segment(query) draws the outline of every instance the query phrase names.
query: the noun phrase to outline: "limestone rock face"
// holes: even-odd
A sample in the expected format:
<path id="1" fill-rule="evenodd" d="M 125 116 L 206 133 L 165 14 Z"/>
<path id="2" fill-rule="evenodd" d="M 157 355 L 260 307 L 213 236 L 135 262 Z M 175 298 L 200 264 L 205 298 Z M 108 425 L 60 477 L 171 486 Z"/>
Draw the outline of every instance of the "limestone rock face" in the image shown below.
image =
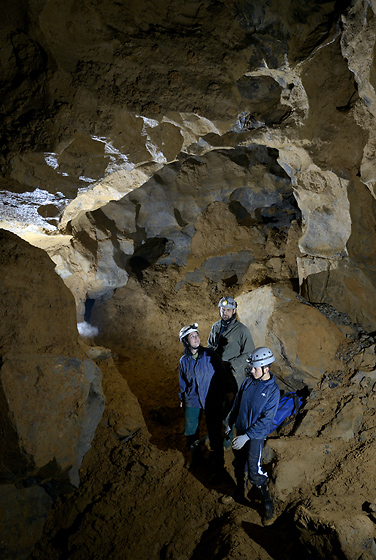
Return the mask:
<path id="1" fill-rule="evenodd" d="M 369 331 L 374 330 L 376 306 L 376 292 L 373 280 L 374 266 L 366 267 L 360 266 L 350 258 L 333 265 L 327 261 L 321 261 L 316 269 L 317 263 L 305 261 L 304 266 L 300 260 L 299 266 L 301 271 L 308 264 L 306 280 L 303 282 L 302 293 L 309 301 L 320 303 L 324 302 L 349 315 L 354 323 L 360 323 Z"/>
<path id="2" fill-rule="evenodd" d="M 63 486 L 71 489 L 79 484 L 79 470 L 84 456 L 89 449 L 104 408 L 104 397 L 101 385 L 102 375 L 95 363 L 86 358 L 78 343 L 75 306 L 71 293 L 54 271 L 54 267 L 46 253 L 30 245 L 11 233 L 0 230 L 0 304 L 3 315 L 0 330 L 0 416 L 2 428 L 0 438 L 0 491 L 2 507 L 13 512 L 6 523 L 1 523 L 0 538 L 7 552 L 14 550 L 10 558 L 24 557 L 38 538 L 52 501 L 49 494 L 55 497 Z M 27 525 L 31 525 L 33 532 L 18 543 L 13 542 L 14 532 L 9 527 L 16 517 L 20 532 Z"/>
<path id="3" fill-rule="evenodd" d="M 241 281 L 251 263 L 283 256 L 290 229 L 301 218 L 288 177 L 276 163 L 276 153 L 259 146 L 232 150 L 219 150 L 197 157 L 181 156 L 178 161 L 166 167 L 143 185 L 117 201 L 113 201 L 90 213 L 81 213 L 69 222 L 73 248 L 70 259 L 65 258 L 65 267 L 71 274 L 65 274 L 65 282 L 76 289 L 76 300 L 82 303 L 87 297 L 96 299 L 127 283 L 129 274 L 141 279 L 144 270 L 154 264 L 167 266 L 176 265 L 182 269 L 183 278 L 178 287 L 184 282 L 201 282 L 205 277 L 215 282 L 232 277 L 232 283 Z M 82 273 L 79 266 L 73 267 L 74 254 L 82 256 L 81 263 L 90 263 Z M 80 286 L 86 287 L 86 293 L 82 293 Z M 52 258 L 56 259 L 56 250 Z"/>
<path id="4" fill-rule="evenodd" d="M 79 482 L 78 470 L 84 456 L 89 449 L 97 425 L 102 415 L 104 407 L 104 400 L 101 388 L 101 374 L 98 368 L 92 361 L 51 355 L 21 354 L 4 356 L 0 374 L 3 397 L 1 413 L 4 426 L 9 428 L 2 433 L 2 445 L 0 477 L 29 475 L 65 478 L 77 487 Z M 23 462 L 28 466 L 25 470 L 20 469 Z"/>
<path id="5" fill-rule="evenodd" d="M 1 385 L 1 415 L 4 427 L 1 437 L 1 479 L 11 476 L 21 477 L 28 475 L 39 476 L 45 468 L 48 476 L 64 476 L 74 484 L 78 484 L 78 469 L 93 437 L 104 407 L 100 370 L 91 360 L 85 359 L 79 347 L 74 304 L 71 294 L 54 271 L 52 263 L 43 251 L 36 249 L 9 232 L 1 231 L 0 291 L 1 305 L 7 319 L 1 323 L 0 339 L 2 348 L 0 373 Z"/>
<path id="6" fill-rule="evenodd" d="M 256 289 L 249 293 L 243 294 L 238 298 L 240 320 L 247 325 L 251 332 L 256 346 L 269 346 L 277 358 L 272 368 L 283 380 L 287 385 L 291 384 L 297 388 L 305 385 L 312 388 L 320 382 L 325 374 L 343 369 L 343 365 L 337 357 L 337 353 L 345 343 L 345 337 L 336 325 L 289 288 L 283 285 L 274 285 Z"/>
<path id="7" fill-rule="evenodd" d="M 0 266 L 1 270 L 0 285 L 0 304 L 6 320 L 0 322 L 0 338 L 3 347 L 7 352 L 38 353 L 51 353 L 63 355 L 73 351 L 76 355 L 79 351 L 77 341 L 77 329 L 75 317 L 75 305 L 70 293 L 61 282 L 54 271 L 54 263 L 40 250 L 36 250 L 26 242 L 20 241 L 19 237 L 0 229 Z"/>
<path id="8" fill-rule="evenodd" d="M 76 6 L 71 0 L 62 7 L 56 0 L 25 6 L 20 2 L 10 3 L 1 36 L 5 46 L 0 51 L 3 90 L 2 113 L 7 150 L 1 157 L 3 188 L 0 205 L 4 225 L 31 239 L 29 224 L 54 234 L 65 233 L 67 238 L 48 244 L 35 237 L 33 243 L 45 247 L 74 296 L 81 321 L 86 300 L 107 297 L 151 264 L 186 267 L 184 281 L 243 282 L 253 286 L 250 271 L 264 282 L 280 274 L 299 286 L 308 302 L 333 304 L 367 328 L 375 321 L 375 309 L 363 310 L 364 302 L 374 300 L 374 265 L 366 238 L 373 237 L 375 209 L 373 157 L 375 107 L 373 57 L 375 41 L 374 6 L 368 2 L 286 2 L 282 7 L 279 2 L 193 3 L 183 11 L 169 0 L 155 5 L 149 2 Z M 239 226 L 232 243 L 215 221 L 212 244 L 200 244 L 205 228 L 201 219 L 217 201 L 228 205 Z M 282 238 L 294 217 L 302 231 L 286 249 L 281 242 L 278 260 L 271 262 L 276 243 L 265 242 L 265 225 Z M 264 252 L 264 263 L 254 256 L 257 248 Z M 298 270 L 290 263 L 300 257 Z M 243 230 L 252 224 L 254 232 Z"/>

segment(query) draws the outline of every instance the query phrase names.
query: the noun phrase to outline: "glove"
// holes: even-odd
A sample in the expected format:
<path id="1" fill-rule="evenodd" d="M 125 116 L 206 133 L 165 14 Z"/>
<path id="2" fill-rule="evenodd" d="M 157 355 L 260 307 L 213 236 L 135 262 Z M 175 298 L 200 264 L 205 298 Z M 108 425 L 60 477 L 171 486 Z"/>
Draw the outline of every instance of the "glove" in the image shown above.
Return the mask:
<path id="1" fill-rule="evenodd" d="M 229 439 L 232 429 L 230 426 L 228 426 L 225 428 L 225 432 L 224 432 L 226 440 L 227 439 Z"/>
<path id="2" fill-rule="evenodd" d="M 241 449 L 250 438 L 249 439 L 248 435 L 244 434 L 245 435 L 240 435 L 234 438 L 232 442 L 232 445 L 233 449 L 237 450 Z"/>

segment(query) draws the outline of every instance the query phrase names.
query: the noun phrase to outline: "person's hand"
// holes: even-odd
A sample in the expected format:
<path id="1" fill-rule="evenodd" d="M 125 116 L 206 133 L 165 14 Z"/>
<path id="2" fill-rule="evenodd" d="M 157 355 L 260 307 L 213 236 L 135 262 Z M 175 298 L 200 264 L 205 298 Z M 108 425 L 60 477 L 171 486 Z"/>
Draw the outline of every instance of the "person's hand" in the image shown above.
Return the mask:
<path id="1" fill-rule="evenodd" d="M 225 438 L 228 439 L 229 439 L 232 429 L 230 426 L 227 426 L 225 429 Z"/>
<path id="2" fill-rule="evenodd" d="M 248 435 L 244 434 L 245 435 L 240 435 L 235 437 L 232 442 L 232 445 L 233 449 L 238 450 L 242 448 L 249 439 Z"/>

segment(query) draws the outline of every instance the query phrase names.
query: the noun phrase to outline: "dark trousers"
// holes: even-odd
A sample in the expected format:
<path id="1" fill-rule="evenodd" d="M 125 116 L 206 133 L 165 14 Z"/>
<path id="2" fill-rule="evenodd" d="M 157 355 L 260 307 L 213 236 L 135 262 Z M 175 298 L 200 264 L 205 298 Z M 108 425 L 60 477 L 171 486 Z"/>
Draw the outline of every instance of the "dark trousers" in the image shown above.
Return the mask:
<path id="1" fill-rule="evenodd" d="M 222 410 L 220 407 L 214 408 L 209 407 L 205 411 L 205 417 L 210 446 L 213 452 L 215 464 L 215 468 L 222 469 L 224 466 L 224 453 L 222 429 L 223 428 L 222 417 Z M 192 445 L 195 441 L 199 440 L 199 430 L 200 424 L 203 414 L 203 409 L 190 407 L 185 407 L 185 426 L 184 433 L 187 438 L 188 445 Z"/>
<path id="2" fill-rule="evenodd" d="M 250 482 L 257 486 L 261 486 L 268 481 L 267 474 L 262 470 L 261 463 L 261 455 L 265 439 L 249 439 L 241 449 L 237 450 L 233 450 L 234 456 L 233 467 L 234 465 L 235 476 L 238 486 L 244 485 L 244 475 L 246 473 Z"/>

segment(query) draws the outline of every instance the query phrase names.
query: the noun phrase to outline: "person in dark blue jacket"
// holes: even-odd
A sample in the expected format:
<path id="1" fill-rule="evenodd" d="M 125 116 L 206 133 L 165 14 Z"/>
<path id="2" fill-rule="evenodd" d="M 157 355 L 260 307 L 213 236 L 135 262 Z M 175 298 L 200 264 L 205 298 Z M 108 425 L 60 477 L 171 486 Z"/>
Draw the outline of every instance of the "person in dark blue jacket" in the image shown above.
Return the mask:
<path id="1" fill-rule="evenodd" d="M 236 497 L 242 500 L 244 496 L 244 476 L 247 472 L 249 481 L 260 489 L 264 500 L 264 516 L 263 521 L 266 525 L 272 522 L 274 515 L 274 505 L 268 489 L 268 477 L 261 467 L 261 455 L 265 440 L 268 434 L 279 404 L 280 391 L 274 377 L 270 371 L 269 366 L 275 359 L 271 349 L 264 347 L 259 347 L 252 352 L 247 360 L 249 365 L 246 369 L 246 378 L 243 382 L 235 398 L 228 420 L 228 426 L 225 431 L 226 435 L 230 434 L 234 424 L 237 434 L 232 441 L 232 447 L 235 455 L 234 462 L 235 476 L 237 484 Z"/>
<path id="2" fill-rule="evenodd" d="M 184 353 L 179 362 L 179 397 L 184 410 L 185 427 L 184 432 L 189 452 L 189 458 L 186 466 L 191 468 L 199 452 L 200 438 L 199 433 L 201 419 L 204 411 L 210 446 L 213 453 L 215 475 L 219 478 L 224 475 L 223 421 L 226 408 L 226 400 L 232 402 L 233 398 L 232 389 L 232 383 L 221 361 L 213 350 L 201 347 L 197 323 L 181 328 L 178 339 L 183 342 L 185 349 Z"/>

